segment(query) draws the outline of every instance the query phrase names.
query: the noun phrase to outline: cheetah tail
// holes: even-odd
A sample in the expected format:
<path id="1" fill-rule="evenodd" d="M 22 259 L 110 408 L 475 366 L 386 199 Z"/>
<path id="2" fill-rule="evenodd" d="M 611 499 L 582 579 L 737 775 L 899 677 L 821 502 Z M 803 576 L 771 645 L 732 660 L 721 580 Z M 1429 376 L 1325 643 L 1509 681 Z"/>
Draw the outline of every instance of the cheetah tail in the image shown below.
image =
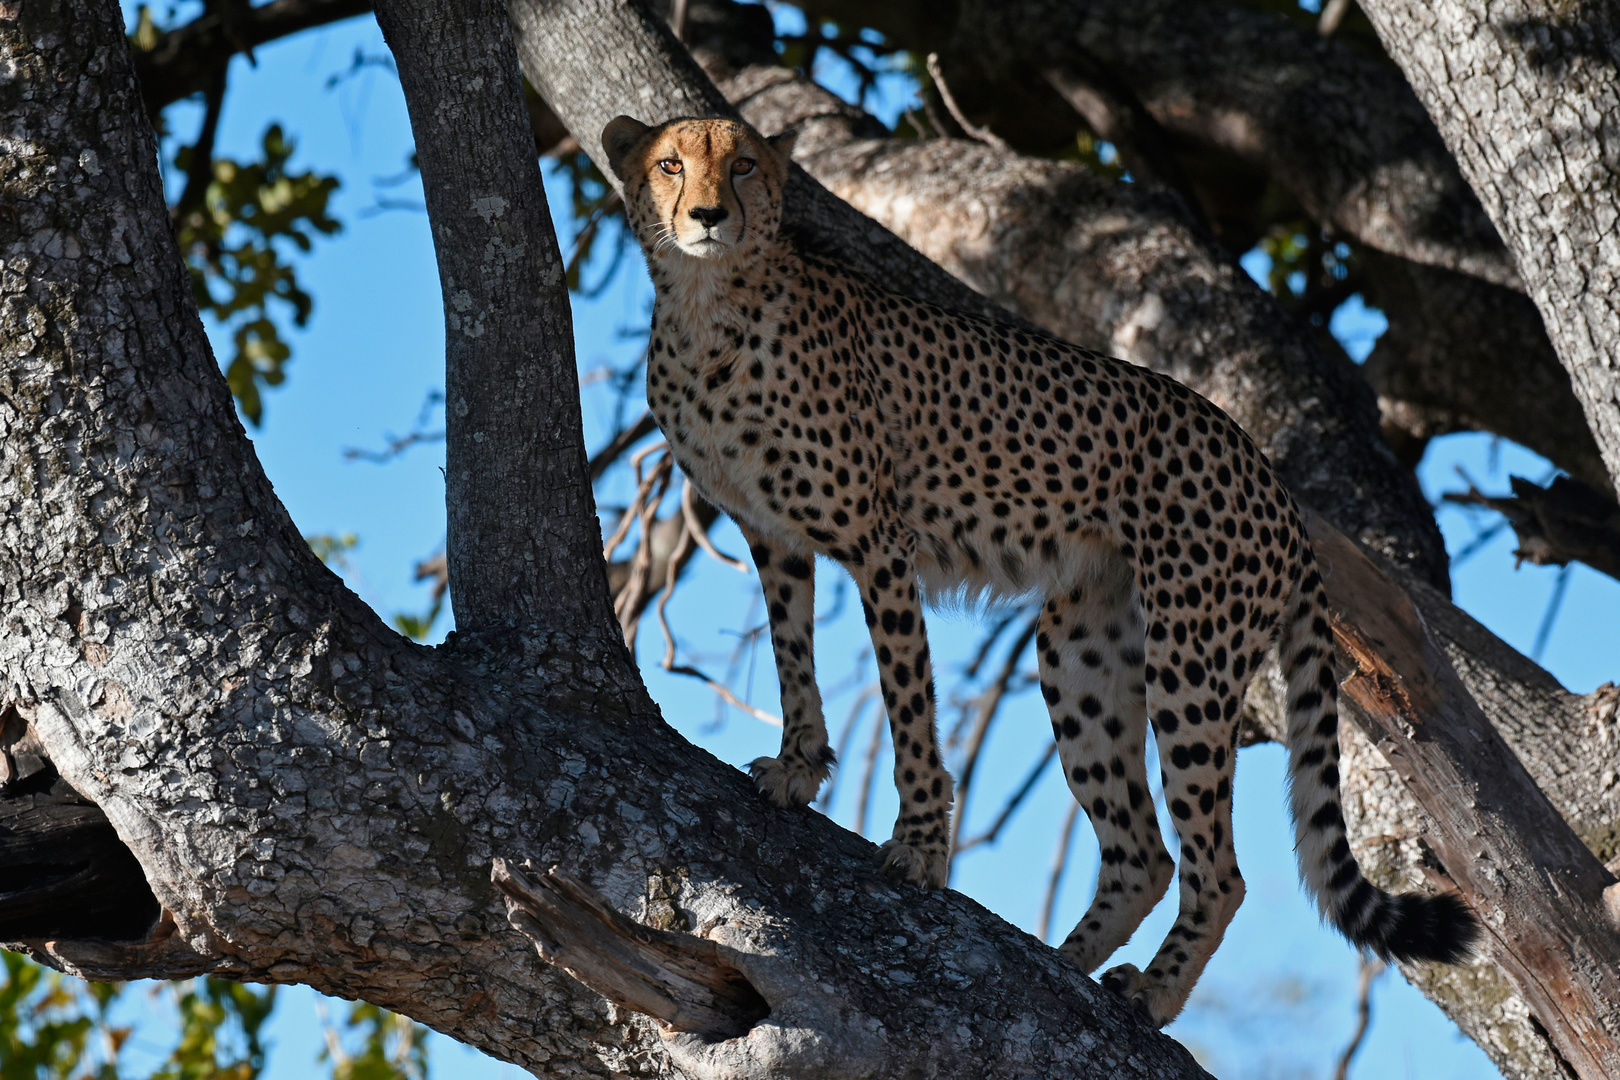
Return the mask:
<path id="1" fill-rule="evenodd" d="M 1296 852 L 1307 889 L 1315 896 L 1323 915 L 1351 941 L 1386 959 L 1458 962 L 1468 955 L 1480 929 L 1474 915 L 1457 895 L 1389 894 L 1365 879 L 1349 848 L 1339 795 L 1337 686 L 1332 665 L 1332 641 L 1325 588 L 1312 556 L 1306 549 L 1301 579 L 1279 641 L 1282 666 L 1287 682 L 1289 790 L 1296 835 Z"/>

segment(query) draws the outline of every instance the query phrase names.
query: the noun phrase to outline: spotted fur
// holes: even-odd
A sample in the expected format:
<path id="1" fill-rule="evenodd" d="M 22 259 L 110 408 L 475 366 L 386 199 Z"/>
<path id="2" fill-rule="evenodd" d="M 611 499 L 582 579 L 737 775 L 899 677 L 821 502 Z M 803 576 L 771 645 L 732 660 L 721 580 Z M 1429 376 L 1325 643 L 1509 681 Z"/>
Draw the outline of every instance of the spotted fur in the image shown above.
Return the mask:
<path id="1" fill-rule="evenodd" d="M 1150 722 L 1159 748 L 1164 797 L 1179 844 L 1180 915 L 1146 971 L 1116 966 L 1102 979 L 1160 1025 L 1177 1015 L 1245 893 L 1231 843 L 1231 788 L 1240 699 L 1278 633 L 1288 692 L 1291 797 L 1302 873 L 1326 915 L 1355 942 L 1403 959 L 1457 959 L 1471 940 L 1473 919 L 1455 898 L 1387 895 L 1364 880 L 1348 848 L 1338 794 L 1336 693 L 1325 594 L 1295 508 L 1260 451 L 1220 409 L 1167 377 L 1071 345 L 895 294 L 836 263 L 797 250 L 779 234 L 786 151 L 735 121 L 679 119 L 654 129 L 620 116 L 602 133 L 611 166 L 624 183 L 628 220 L 646 251 L 657 295 L 648 363 L 648 401 L 685 474 L 736 520 L 750 543 L 764 589 L 783 696 L 783 750 L 752 765 L 758 788 L 780 806 L 803 805 L 815 795 L 832 761 L 814 674 L 812 639 L 815 556 L 831 558 L 856 579 L 881 672 L 902 807 L 884 858 L 891 876 L 938 888 L 946 879 L 953 785 L 939 758 L 922 598 L 962 590 L 994 597 L 1044 596 L 1037 637 L 1041 682 L 1068 785 L 1096 828 L 1103 863 L 1095 899 L 1060 951 L 1089 972 L 1125 942 L 1175 877 L 1149 792 L 1143 749 Z"/>

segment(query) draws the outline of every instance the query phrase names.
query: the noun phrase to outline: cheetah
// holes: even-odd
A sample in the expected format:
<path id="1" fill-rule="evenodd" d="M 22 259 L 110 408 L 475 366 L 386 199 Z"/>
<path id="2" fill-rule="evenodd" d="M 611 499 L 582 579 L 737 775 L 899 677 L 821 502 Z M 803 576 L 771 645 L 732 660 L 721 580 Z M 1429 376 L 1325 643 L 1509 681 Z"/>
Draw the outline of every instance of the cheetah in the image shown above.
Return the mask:
<path id="1" fill-rule="evenodd" d="M 738 524 L 750 546 L 766 599 L 785 722 L 780 754 L 751 763 L 758 790 L 784 808 L 808 804 L 833 764 L 811 655 L 816 555 L 840 564 L 856 581 L 880 670 L 902 808 L 882 855 L 889 876 L 935 889 L 946 884 L 953 783 L 940 758 L 923 598 L 962 590 L 992 598 L 1041 597 L 1037 667 L 1066 779 L 1101 843 L 1101 871 L 1094 901 L 1059 951 L 1091 973 L 1125 942 L 1166 891 L 1176 866 L 1162 839 L 1143 756 L 1149 722 L 1157 740 L 1164 799 L 1179 846 L 1180 915 L 1146 970 L 1117 965 L 1101 980 L 1159 1026 L 1177 1016 L 1245 894 L 1231 839 L 1231 794 L 1241 698 L 1275 640 L 1287 682 L 1289 777 L 1300 872 L 1323 912 L 1353 943 L 1399 959 L 1460 960 L 1476 934 L 1473 916 L 1456 896 L 1389 895 L 1365 880 L 1349 849 L 1338 793 L 1337 709 L 1326 595 L 1296 508 L 1257 446 L 1216 406 L 1169 378 L 1061 341 L 896 294 L 832 261 L 796 247 L 780 230 L 789 145 L 732 120 L 679 118 L 654 128 L 620 115 L 601 134 L 609 165 L 622 182 L 628 223 L 644 249 L 656 294 L 647 365 L 647 401 L 683 473 Z"/>

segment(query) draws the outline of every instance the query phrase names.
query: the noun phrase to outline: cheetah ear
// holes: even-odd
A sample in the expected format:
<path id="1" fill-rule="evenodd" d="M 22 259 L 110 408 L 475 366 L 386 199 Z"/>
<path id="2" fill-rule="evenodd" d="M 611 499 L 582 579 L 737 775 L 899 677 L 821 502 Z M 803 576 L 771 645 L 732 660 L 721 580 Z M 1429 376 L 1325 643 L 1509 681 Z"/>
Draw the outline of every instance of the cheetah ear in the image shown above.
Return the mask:
<path id="1" fill-rule="evenodd" d="M 772 136 L 766 137 L 765 141 L 777 154 L 784 168 L 790 164 L 792 152 L 798 136 L 798 131 L 791 130 Z"/>
<path id="2" fill-rule="evenodd" d="M 653 129 L 627 115 L 618 115 L 606 125 L 601 134 L 601 141 L 610 168 L 621 181 L 628 182 L 629 178 L 626 174 L 627 158 L 636 145 Z"/>

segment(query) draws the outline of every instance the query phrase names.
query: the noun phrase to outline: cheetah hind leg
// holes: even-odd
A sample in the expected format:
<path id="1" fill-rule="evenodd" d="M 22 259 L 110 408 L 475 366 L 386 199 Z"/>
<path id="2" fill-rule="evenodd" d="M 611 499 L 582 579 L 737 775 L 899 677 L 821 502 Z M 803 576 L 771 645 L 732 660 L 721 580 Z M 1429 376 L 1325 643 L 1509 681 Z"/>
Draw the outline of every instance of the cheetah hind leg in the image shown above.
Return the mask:
<path id="1" fill-rule="evenodd" d="M 1059 949 L 1064 958 L 1091 973 L 1125 942 L 1161 898 L 1174 875 L 1174 863 L 1162 841 L 1145 770 L 1144 747 L 1147 724 L 1144 672 L 1145 629 L 1128 562 L 1118 555 L 1098 561 L 1094 572 L 1066 593 L 1048 597 L 1040 617 L 1036 641 L 1040 678 L 1067 784 L 1089 818 L 1098 839 L 1101 863 L 1095 896 L 1089 908 Z"/>
<path id="2" fill-rule="evenodd" d="M 1245 888 L 1232 845 L 1231 790 L 1235 752 L 1234 743 L 1242 687 L 1211 686 L 1207 677 L 1188 678 L 1188 664 L 1174 665 L 1172 644 L 1149 640 L 1147 661 L 1157 674 L 1148 694 L 1160 751 L 1164 798 L 1181 845 L 1179 872 L 1180 910 L 1175 922 L 1145 971 L 1126 964 L 1110 969 L 1100 979 L 1103 986 L 1121 995 L 1157 1027 L 1168 1023 L 1178 1015 L 1245 896 Z M 1251 670 L 1263 653 L 1249 657 Z"/>

